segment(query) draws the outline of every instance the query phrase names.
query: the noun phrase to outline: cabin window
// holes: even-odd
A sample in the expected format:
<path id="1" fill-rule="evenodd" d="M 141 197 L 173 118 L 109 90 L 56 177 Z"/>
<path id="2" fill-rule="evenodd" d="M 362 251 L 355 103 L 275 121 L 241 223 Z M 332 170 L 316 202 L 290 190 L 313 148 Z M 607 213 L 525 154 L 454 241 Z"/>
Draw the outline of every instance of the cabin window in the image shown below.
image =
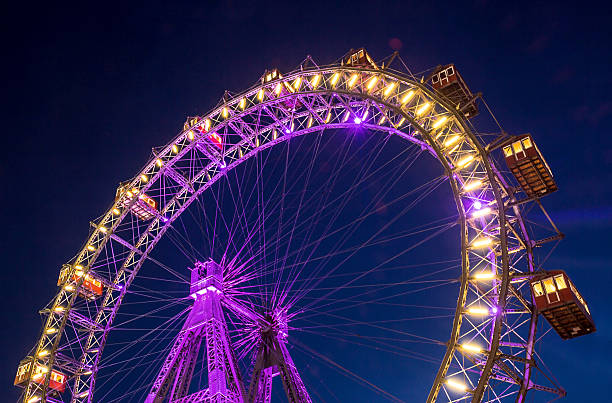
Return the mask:
<path id="1" fill-rule="evenodd" d="M 365 51 L 361 50 L 359 52 L 359 57 L 363 57 L 364 56 L 364 52 Z"/>
<path id="2" fill-rule="evenodd" d="M 533 283 L 532 282 L 533 289 L 536 297 L 539 297 L 543 295 L 544 294 L 542 286 L 540 282 L 538 281 Z"/>
<path id="3" fill-rule="evenodd" d="M 564 278 L 563 275 L 556 275 L 554 278 L 558 290 L 561 290 L 567 288 L 567 286 Z"/>
<path id="4" fill-rule="evenodd" d="M 524 148 L 530 148 L 532 145 L 531 139 L 530 138 L 526 138 L 522 140 L 522 145 L 523 143 Z"/>
<path id="5" fill-rule="evenodd" d="M 513 155 L 511 146 L 507 146 L 505 147 L 504 148 L 504 153 L 505 157 L 509 157 Z"/>
<path id="6" fill-rule="evenodd" d="M 440 74 L 440 80 L 443 80 L 447 78 L 446 76 L 446 72 L 444 71 L 443 70 Z"/>
<path id="7" fill-rule="evenodd" d="M 432 83 L 437 83 L 439 80 L 439 78 L 437 74 L 433 76 Z"/>
<path id="8" fill-rule="evenodd" d="M 542 281 L 547 294 L 550 294 L 556 291 L 556 289 L 552 277 L 548 278 L 547 278 Z"/>
<path id="9" fill-rule="evenodd" d="M 519 152 L 523 151 L 520 140 L 516 142 L 515 141 L 512 145 L 513 148 L 515 153 L 519 153 Z"/>
<path id="10" fill-rule="evenodd" d="M 454 70 L 453 67 L 449 67 L 446 71 L 447 71 L 447 75 L 449 76 L 454 74 Z"/>

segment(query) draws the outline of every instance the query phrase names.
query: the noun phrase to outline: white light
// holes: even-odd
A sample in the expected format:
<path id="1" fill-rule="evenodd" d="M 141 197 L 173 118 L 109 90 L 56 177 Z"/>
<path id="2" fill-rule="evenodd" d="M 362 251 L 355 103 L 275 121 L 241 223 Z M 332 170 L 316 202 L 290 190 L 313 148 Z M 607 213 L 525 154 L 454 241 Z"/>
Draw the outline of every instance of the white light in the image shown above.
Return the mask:
<path id="1" fill-rule="evenodd" d="M 472 243 L 472 247 L 473 247 L 477 248 L 491 245 L 493 241 L 491 238 L 488 238 L 484 237 L 486 238 L 481 238 L 476 240 Z"/>
<path id="2" fill-rule="evenodd" d="M 348 83 L 348 87 L 351 88 L 353 87 L 357 80 L 358 76 L 357 74 L 353 74 Z"/>
<path id="3" fill-rule="evenodd" d="M 87 248 L 89 251 L 94 251 L 97 249 L 92 245 L 88 245 Z"/>
<path id="4" fill-rule="evenodd" d="M 50 353 L 49 352 L 48 350 L 43 350 L 38 353 L 38 357 L 41 358 L 46 356 Z"/>
<path id="5" fill-rule="evenodd" d="M 191 130 L 190 130 L 187 135 L 187 137 L 190 141 L 194 139 L 194 135 L 195 136 L 193 131 Z"/>
<path id="6" fill-rule="evenodd" d="M 489 310 L 487 308 L 477 307 L 472 307 L 467 310 L 468 315 L 469 314 L 474 315 L 487 315 L 489 314 Z"/>
<path id="7" fill-rule="evenodd" d="M 340 76 L 340 74 L 339 73 L 335 73 L 332 77 L 331 81 L 331 85 L 334 86 L 335 86 Z"/>
<path id="8" fill-rule="evenodd" d="M 411 90 L 402 98 L 401 103 L 402 105 L 406 104 L 414 95 L 416 93 L 412 90 Z"/>
<path id="9" fill-rule="evenodd" d="M 446 382 L 447 385 L 454 389 L 465 392 L 466 390 L 467 392 L 467 387 L 464 383 L 451 379 L 447 379 Z"/>
<path id="10" fill-rule="evenodd" d="M 440 118 L 431 126 L 435 129 L 439 128 L 442 125 L 446 122 L 448 118 L 445 116 L 444 116 Z"/>
<path id="11" fill-rule="evenodd" d="M 477 273 L 473 276 L 474 279 L 479 280 L 490 280 L 494 278 L 495 276 L 496 275 L 492 272 L 483 272 L 485 271 Z"/>
<path id="12" fill-rule="evenodd" d="M 245 109 L 246 103 L 246 98 L 242 98 L 239 103 L 239 106 L 241 109 Z"/>
<path id="13" fill-rule="evenodd" d="M 318 75 L 314 76 L 311 82 L 312 84 L 313 89 L 317 89 L 315 88 L 317 87 L 321 77 L 319 73 Z"/>
<path id="14" fill-rule="evenodd" d="M 222 114 L 223 118 L 227 118 L 228 116 L 228 111 L 227 107 L 224 107 L 222 110 Z"/>
<path id="15" fill-rule="evenodd" d="M 416 114 L 417 116 L 421 116 L 422 115 L 430 109 L 432 105 L 431 104 L 430 102 L 427 102 L 425 103 L 417 109 Z"/>
<path id="16" fill-rule="evenodd" d="M 474 202 L 473 206 L 477 209 L 480 209 L 482 207 L 482 203 L 479 201 L 475 201 L 477 202 Z"/>
<path id="17" fill-rule="evenodd" d="M 472 213 L 472 217 L 475 218 L 477 218 L 482 217 L 491 213 L 492 212 L 491 208 L 487 207 L 484 208 L 479 210 L 478 210 Z"/>
<path id="18" fill-rule="evenodd" d="M 378 77 L 374 76 L 375 77 L 372 77 L 367 85 L 367 89 L 370 90 L 374 87 L 378 80 Z"/>
<path id="19" fill-rule="evenodd" d="M 52 334 L 58 331 L 56 330 L 58 329 L 53 328 L 49 328 L 47 329 L 46 329 L 45 333 L 48 334 Z"/>
<path id="20" fill-rule="evenodd" d="M 172 152 L 176 154 L 177 152 L 178 154 L 178 148 L 176 144 L 175 143 L 172 147 Z"/>
<path id="21" fill-rule="evenodd" d="M 362 122 L 362 120 L 358 117 L 357 116 L 354 120 L 354 123 L 359 124 L 363 123 Z"/>
<path id="22" fill-rule="evenodd" d="M 74 289 L 75 288 L 71 285 L 67 285 L 63 288 L 67 291 L 73 291 Z"/>
<path id="23" fill-rule="evenodd" d="M 62 306 L 58 306 L 54 308 L 54 311 L 59 313 L 64 311 L 64 308 Z"/>
<path id="24" fill-rule="evenodd" d="M 293 85 L 294 89 L 298 92 L 301 86 L 302 77 L 298 77 L 295 81 Z"/>
<path id="25" fill-rule="evenodd" d="M 457 167 L 462 168 L 466 167 L 467 166 L 474 160 L 474 156 L 472 155 L 468 155 L 457 162 Z"/>
<path id="26" fill-rule="evenodd" d="M 481 180 L 475 180 L 473 181 L 468 183 L 464 186 L 463 190 L 466 192 L 476 189 L 481 187 L 483 183 Z"/>
<path id="27" fill-rule="evenodd" d="M 148 179 L 147 175 L 143 174 L 142 174 L 140 178 L 141 178 L 142 182 L 147 182 L 148 180 Z"/>
<path id="28" fill-rule="evenodd" d="M 27 403 L 35 403 L 41 400 L 40 396 L 35 396 L 31 397 L 31 398 L 27 400 Z"/>
<path id="29" fill-rule="evenodd" d="M 482 352 L 482 348 L 479 347 L 479 346 L 472 344 L 461 344 L 460 347 L 461 349 L 472 352 L 476 353 L 480 353 Z"/>
<path id="30" fill-rule="evenodd" d="M 100 226 L 99 229 L 100 232 L 105 233 L 107 232 L 107 228 L 103 226 Z"/>
<path id="31" fill-rule="evenodd" d="M 383 96 L 387 96 L 392 92 L 396 85 L 395 83 L 392 83 L 388 85 L 383 94 L 385 95 Z"/>
<path id="32" fill-rule="evenodd" d="M 445 141 L 444 146 L 447 147 L 448 147 L 454 144 L 458 141 L 459 141 L 461 137 L 458 135 L 454 135 L 456 136 L 452 136 L 452 137 Z"/>

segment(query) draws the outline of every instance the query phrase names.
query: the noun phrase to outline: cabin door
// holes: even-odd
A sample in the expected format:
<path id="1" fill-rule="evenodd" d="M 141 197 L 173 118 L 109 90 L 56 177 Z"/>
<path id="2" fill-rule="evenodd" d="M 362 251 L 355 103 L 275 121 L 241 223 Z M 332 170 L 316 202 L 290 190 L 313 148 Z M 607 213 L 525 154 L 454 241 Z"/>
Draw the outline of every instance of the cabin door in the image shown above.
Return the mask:
<path id="1" fill-rule="evenodd" d="M 557 288 L 556 288 L 552 277 L 543 280 L 544 286 L 546 293 L 547 300 L 549 304 L 555 303 L 560 301 L 560 299 Z"/>

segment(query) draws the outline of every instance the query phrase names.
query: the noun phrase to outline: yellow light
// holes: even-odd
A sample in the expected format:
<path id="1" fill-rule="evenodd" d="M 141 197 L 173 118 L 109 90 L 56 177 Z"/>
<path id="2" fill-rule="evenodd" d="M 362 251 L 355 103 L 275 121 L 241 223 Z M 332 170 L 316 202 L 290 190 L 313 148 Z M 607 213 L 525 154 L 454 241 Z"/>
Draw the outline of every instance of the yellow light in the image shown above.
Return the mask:
<path id="1" fill-rule="evenodd" d="M 481 187 L 483 183 L 482 180 L 475 180 L 466 184 L 463 189 L 466 192 L 476 189 Z"/>
<path id="2" fill-rule="evenodd" d="M 258 147 L 259 147 L 260 143 L 259 137 L 256 137 L 255 146 Z"/>
<path id="3" fill-rule="evenodd" d="M 257 98 L 260 101 L 262 101 L 264 96 L 264 90 L 262 89 L 260 89 L 258 93 Z"/>
<path id="4" fill-rule="evenodd" d="M 490 238 L 484 237 L 485 238 L 480 238 L 472 242 L 472 247 L 479 248 L 479 247 L 483 247 L 491 245 L 493 242 L 494 241 Z"/>
<path id="5" fill-rule="evenodd" d="M 407 103 L 413 97 L 415 93 L 413 90 L 410 90 L 401 100 L 401 104 L 403 105 Z"/>
<path id="6" fill-rule="evenodd" d="M 193 131 L 191 130 L 190 130 L 187 135 L 187 137 L 190 141 L 194 139 L 195 136 Z"/>
<path id="7" fill-rule="evenodd" d="M 296 91 L 300 91 L 299 90 L 301 86 L 301 83 L 302 79 L 303 78 L 299 77 L 294 81 L 293 87 Z"/>
<path id="8" fill-rule="evenodd" d="M 240 110 L 241 109 L 245 109 L 246 103 L 246 99 L 244 98 L 242 98 L 239 103 Z"/>
<path id="9" fill-rule="evenodd" d="M 466 167 L 467 166 L 474 160 L 474 156 L 472 155 L 468 155 L 457 162 L 457 167 L 462 168 Z"/>
<path id="10" fill-rule="evenodd" d="M 50 328 L 46 329 L 45 333 L 48 334 L 53 334 L 57 332 L 57 329 L 53 328 Z"/>
<path id="11" fill-rule="evenodd" d="M 75 288 L 71 285 L 67 285 L 63 288 L 67 291 L 73 291 L 74 289 Z"/>
<path id="12" fill-rule="evenodd" d="M 275 92 L 278 97 L 281 93 L 282 87 L 281 83 L 278 83 L 275 88 Z"/>
<path id="13" fill-rule="evenodd" d="M 76 276 L 79 277 L 83 275 L 83 271 L 81 270 L 76 270 L 75 273 Z"/>
<path id="14" fill-rule="evenodd" d="M 143 174 L 140 177 L 142 181 L 143 182 L 147 182 L 148 180 L 148 179 L 147 175 Z"/>
<path id="15" fill-rule="evenodd" d="M 172 147 L 172 152 L 176 154 L 177 152 L 178 154 L 178 148 L 176 144 L 175 143 Z"/>
<path id="16" fill-rule="evenodd" d="M 490 280 L 494 278 L 495 276 L 496 275 L 492 272 L 487 272 L 483 271 L 483 272 L 476 273 L 473 277 L 474 279 L 479 280 Z"/>
<path id="17" fill-rule="evenodd" d="M 491 208 L 487 207 L 486 207 L 479 210 L 477 210 L 472 213 L 472 217 L 475 218 L 477 218 L 482 217 L 491 213 L 492 212 Z"/>
<path id="18" fill-rule="evenodd" d="M 348 83 L 348 87 L 351 88 L 354 86 L 358 78 L 358 76 L 357 74 L 353 74 L 350 79 Z"/>
<path id="19" fill-rule="evenodd" d="M 312 116 L 310 116 L 307 123 L 307 128 L 310 128 L 312 125 L 313 120 Z"/>
<path id="20" fill-rule="evenodd" d="M 472 352 L 476 353 L 480 353 L 482 352 L 482 348 L 476 345 L 472 344 L 461 344 L 460 347 L 461 349 Z"/>
<path id="21" fill-rule="evenodd" d="M 83 268 L 83 266 L 81 265 L 77 265 L 79 264 L 75 265 L 75 269 L 80 270 L 84 269 Z"/>
<path id="22" fill-rule="evenodd" d="M 441 117 L 437 120 L 436 120 L 432 126 L 435 129 L 439 128 L 441 126 L 446 122 L 448 118 L 446 116 L 442 116 L 444 117 Z"/>
<path id="23" fill-rule="evenodd" d="M 331 118 L 331 111 L 329 111 L 325 119 L 325 123 L 329 123 L 329 122 Z"/>
<path id="24" fill-rule="evenodd" d="M 465 392 L 466 390 L 467 392 L 467 387 L 464 383 L 451 379 L 447 379 L 446 382 L 447 385 L 454 389 Z"/>
<path id="25" fill-rule="evenodd" d="M 275 128 L 273 131 L 273 140 L 276 140 L 278 136 L 277 130 Z"/>
<path id="26" fill-rule="evenodd" d="M 425 102 L 424 104 L 417 109 L 416 114 L 417 116 L 421 116 L 431 108 L 431 103 L 429 102 Z"/>
<path id="27" fill-rule="evenodd" d="M 48 350 L 43 350 L 38 353 L 38 357 L 41 358 L 46 356 L 50 353 L 49 352 Z"/>
<path id="28" fill-rule="evenodd" d="M 447 147 L 451 146 L 456 143 L 456 142 L 460 140 L 461 136 L 457 135 L 456 135 L 454 136 L 453 136 L 447 140 L 446 141 L 444 144 L 445 147 Z"/>
<path id="29" fill-rule="evenodd" d="M 347 111 L 344 116 L 343 120 L 341 121 L 345 122 L 347 121 L 350 115 L 350 111 Z"/>
<path id="30" fill-rule="evenodd" d="M 222 114 L 223 118 L 227 118 L 228 116 L 228 111 L 227 107 L 224 107 L 222 110 Z"/>
<path id="31" fill-rule="evenodd" d="M 396 127 L 400 127 L 405 121 L 405 119 L 406 118 L 402 117 Z"/>
<path id="32" fill-rule="evenodd" d="M 396 85 L 396 83 L 392 83 L 387 86 L 387 87 L 384 91 L 384 96 L 390 96 L 388 95 L 392 92 Z"/>
<path id="33" fill-rule="evenodd" d="M 159 167 L 163 166 L 163 163 L 161 159 L 157 159 L 156 161 L 156 165 Z"/>
<path id="34" fill-rule="evenodd" d="M 331 81 L 331 85 L 334 86 L 335 86 L 339 79 L 340 75 L 340 73 L 336 72 L 332 77 Z"/>
<path id="35" fill-rule="evenodd" d="M 490 313 L 489 312 L 488 308 L 476 307 L 472 307 L 467 310 L 468 315 L 469 314 L 474 315 L 487 315 Z"/>
<path id="36" fill-rule="evenodd" d="M 316 89 L 317 85 L 318 86 L 321 76 L 320 74 L 316 74 L 318 75 L 314 76 L 311 82 L 313 89 Z"/>
<path id="37" fill-rule="evenodd" d="M 377 76 L 373 76 L 369 81 L 367 85 L 367 89 L 370 90 L 374 87 L 379 79 Z"/>
<path id="38" fill-rule="evenodd" d="M 386 116 L 384 115 L 383 114 L 380 120 L 379 119 L 378 125 L 381 125 L 386 120 Z"/>
<path id="39" fill-rule="evenodd" d="M 131 191 L 127 191 L 126 193 L 129 198 L 131 198 L 133 195 Z"/>
<path id="40" fill-rule="evenodd" d="M 41 400 L 40 396 L 35 396 L 31 397 L 31 398 L 27 400 L 27 403 L 35 403 Z"/>
<path id="41" fill-rule="evenodd" d="M 119 215 L 120 214 L 120 210 L 116 208 L 113 208 L 113 212 L 115 215 Z"/>
<path id="42" fill-rule="evenodd" d="M 92 245 L 88 245 L 87 248 L 89 251 L 94 251 L 97 249 Z"/>
<path id="43" fill-rule="evenodd" d="M 211 123 L 210 119 L 206 119 L 204 123 L 204 127 L 205 131 L 208 131 L 210 129 Z"/>

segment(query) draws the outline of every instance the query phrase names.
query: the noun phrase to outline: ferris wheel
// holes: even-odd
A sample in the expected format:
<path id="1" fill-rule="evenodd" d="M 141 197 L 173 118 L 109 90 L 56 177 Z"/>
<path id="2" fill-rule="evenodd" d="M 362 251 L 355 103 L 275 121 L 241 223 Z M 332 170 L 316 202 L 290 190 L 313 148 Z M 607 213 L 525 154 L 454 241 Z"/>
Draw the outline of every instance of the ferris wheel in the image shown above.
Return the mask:
<path id="1" fill-rule="evenodd" d="M 546 257 L 563 237 L 539 199 L 557 189 L 552 173 L 530 134 L 511 136 L 500 129 L 489 132 L 477 129 L 483 120 L 481 95 L 472 93 L 454 65 L 439 66 L 419 76 L 412 75 L 397 53 L 376 63 L 363 48 L 348 53 L 332 65 L 318 65 L 309 57 L 294 71 L 283 75 L 278 69 L 267 70 L 254 86 L 238 94 L 227 93 L 210 113 L 188 118 L 178 135 L 165 146 L 153 149 L 152 157 L 134 177 L 120 185 L 110 209 L 90 224 L 90 234 L 77 256 L 61 268 L 55 298 L 42 310 L 44 325 L 32 352 L 18 366 L 15 384 L 23 388 L 21 402 L 74 402 L 109 401 L 182 402 L 363 401 L 525 401 L 528 392 L 566 396 L 541 361 L 538 330 L 555 330 L 564 340 L 596 331 L 587 304 L 565 272 L 545 268 Z"/>

